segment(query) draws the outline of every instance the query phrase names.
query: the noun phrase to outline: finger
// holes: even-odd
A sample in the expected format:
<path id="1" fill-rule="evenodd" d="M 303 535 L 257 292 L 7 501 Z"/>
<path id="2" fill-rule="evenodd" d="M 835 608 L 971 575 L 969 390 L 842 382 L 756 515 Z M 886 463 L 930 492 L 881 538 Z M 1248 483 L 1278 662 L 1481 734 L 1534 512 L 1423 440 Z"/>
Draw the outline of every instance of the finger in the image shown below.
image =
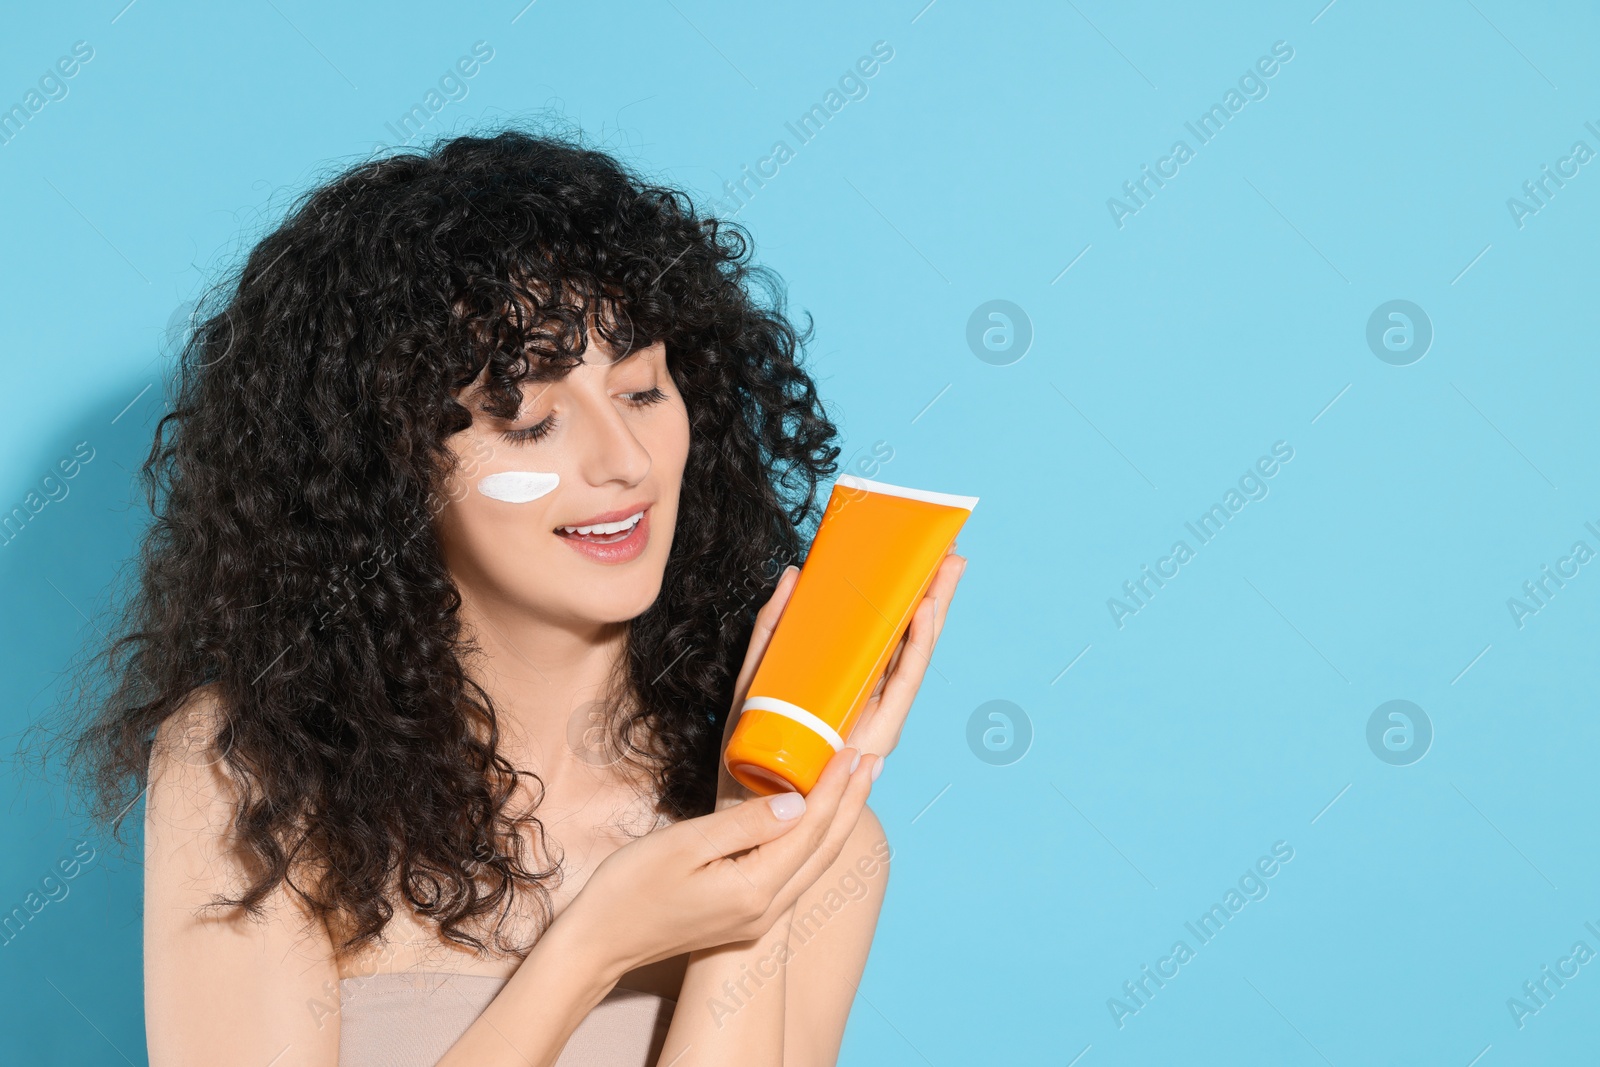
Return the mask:
<path id="1" fill-rule="evenodd" d="M 799 568 L 791 565 L 785 570 L 767 603 L 758 611 L 746 654 L 736 681 L 735 691 L 742 694 L 746 689 L 770 641 L 773 632 L 798 578 Z"/>
<path id="2" fill-rule="evenodd" d="M 887 679 L 894 674 L 903 655 L 909 636 L 909 625 L 907 631 L 903 632 L 874 689 L 872 696 L 881 695 Z"/>
<path id="3" fill-rule="evenodd" d="M 907 658 L 919 662 L 922 669 L 926 668 L 935 638 L 935 624 L 939 607 L 938 602 L 930 595 L 920 605 L 907 629 L 903 651 L 895 670 L 889 677 L 891 681 L 896 675 L 916 665 L 906 663 Z"/>
<path id="4" fill-rule="evenodd" d="M 746 657 L 746 666 L 751 666 L 759 660 L 769 641 L 798 578 L 799 569 L 791 564 L 785 569 L 768 600 L 757 613 Z"/>
<path id="5" fill-rule="evenodd" d="M 773 905 L 776 910 L 787 908 L 837 861 L 867 805 L 873 781 L 872 772 L 875 761 L 882 761 L 881 755 L 864 754 L 860 765 L 850 777 L 822 843 L 778 893 Z"/>
<path id="6" fill-rule="evenodd" d="M 953 554 L 943 562 L 930 592 L 936 601 L 936 612 L 934 632 L 935 641 L 942 630 L 948 608 L 966 568 L 966 558 Z"/>
<path id="7" fill-rule="evenodd" d="M 769 796 L 752 798 L 707 815 L 688 820 L 677 825 L 695 833 L 694 843 L 690 847 L 698 863 L 703 865 L 773 841 L 791 832 L 801 825 L 808 803 L 799 793 L 788 792 Z"/>
<path id="8" fill-rule="evenodd" d="M 927 599 L 932 601 L 934 606 L 932 642 L 936 643 L 942 631 L 949 607 L 967 565 L 967 558 L 954 554 L 953 549 L 951 554 L 946 557 L 929 588 Z"/>
<path id="9" fill-rule="evenodd" d="M 847 747 L 834 755 L 825 766 L 815 785 L 806 796 L 806 809 L 794 832 L 786 834 L 734 859 L 747 878 L 755 884 L 768 887 L 774 892 L 788 881 L 826 839 L 828 829 L 849 783 L 851 765 L 859 751 L 852 747 Z"/>
<path id="10" fill-rule="evenodd" d="M 882 700 L 890 680 L 898 672 L 906 650 L 911 643 L 913 631 L 926 622 L 926 601 L 919 607 L 907 629 L 902 635 L 869 697 L 868 704 L 873 711 Z M 863 722 L 868 720 L 864 714 Z"/>
<path id="11" fill-rule="evenodd" d="M 935 640 L 934 627 L 934 610 L 930 602 L 919 609 L 908 632 L 907 652 L 894 674 L 886 681 L 879 705 L 880 709 L 888 713 L 891 736 L 898 736 L 898 731 L 923 680 L 930 662 Z"/>
<path id="12" fill-rule="evenodd" d="M 953 544 L 941 563 L 934 579 L 924 597 L 924 601 L 932 600 L 934 606 L 933 629 L 933 641 L 936 642 L 941 632 L 951 597 L 965 567 L 966 559 L 955 554 Z M 903 633 L 875 686 L 871 697 L 881 697 L 889 678 L 893 676 L 902 658 L 909 640 L 911 627 Z"/>
<path id="13" fill-rule="evenodd" d="M 909 708 L 894 706 L 904 688 L 890 689 L 894 679 L 905 674 L 911 668 L 905 661 L 906 649 L 911 648 L 911 657 L 919 663 L 911 688 L 913 697 L 927 669 L 929 651 L 937 637 L 924 641 L 923 632 L 933 624 L 929 602 L 925 601 L 919 608 L 883 674 L 878 681 L 850 735 L 851 742 L 858 741 L 864 752 L 886 754 L 897 742 Z"/>
<path id="14" fill-rule="evenodd" d="M 903 656 L 907 644 L 911 643 L 912 631 L 916 623 L 922 618 L 923 612 L 931 602 L 932 608 L 931 624 L 933 628 L 931 643 L 936 641 L 941 630 L 951 597 L 965 565 L 964 558 L 947 553 L 913 617 L 913 625 L 908 627 L 886 669 L 886 678 L 893 674 Z"/>

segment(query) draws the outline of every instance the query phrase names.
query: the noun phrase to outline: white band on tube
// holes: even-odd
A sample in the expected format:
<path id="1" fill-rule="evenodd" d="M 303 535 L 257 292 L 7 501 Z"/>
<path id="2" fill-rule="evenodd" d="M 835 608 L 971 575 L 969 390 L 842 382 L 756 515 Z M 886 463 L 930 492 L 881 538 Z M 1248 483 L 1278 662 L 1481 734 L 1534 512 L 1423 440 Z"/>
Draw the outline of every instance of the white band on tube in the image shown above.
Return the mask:
<path id="1" fill-rule="evenodd" d="M 970 511 L 974 510 L 979 498 L 974 496 L 964 496 L 900 486 L 867 479 L 845 473 L 836 479 L 836 484 L 845 488 L 874 492 L 932 503 L 944 506 L 959 508 Z"/>
<path id="2" fill-rule="evenodd" d="M 846 746 L 842 737 L 826 722 L 809 711 L 797 705 L 773 697 L 757 696 L 746 699 L 741 708 L 741 714 L 751 710 L 769 711 L 787 717 L 811 730 L 827 742 L 837 752 Z"/>

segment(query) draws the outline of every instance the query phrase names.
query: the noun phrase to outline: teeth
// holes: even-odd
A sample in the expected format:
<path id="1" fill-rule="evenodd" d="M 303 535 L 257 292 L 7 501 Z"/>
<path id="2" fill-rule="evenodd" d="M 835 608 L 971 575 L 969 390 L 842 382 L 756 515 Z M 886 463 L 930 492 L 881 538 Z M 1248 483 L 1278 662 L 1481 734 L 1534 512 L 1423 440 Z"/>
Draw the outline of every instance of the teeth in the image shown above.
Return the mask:
<path id="1" fill-rule="evenodd" d="M 563 526 L 558 528 L 561 532 L 585 535 L 607 535 L 630 530 L 639 522 L 645 512 L 641 511 L 621 521 L 581 526 Z"/>

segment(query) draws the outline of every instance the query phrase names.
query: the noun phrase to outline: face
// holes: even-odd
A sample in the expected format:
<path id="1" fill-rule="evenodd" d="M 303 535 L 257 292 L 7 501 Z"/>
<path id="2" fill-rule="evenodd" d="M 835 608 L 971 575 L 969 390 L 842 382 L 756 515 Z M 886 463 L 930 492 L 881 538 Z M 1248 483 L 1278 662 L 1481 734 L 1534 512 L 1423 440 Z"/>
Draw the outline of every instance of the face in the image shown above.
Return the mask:
<path id="1" fill-rule="evenodd" d="M 457 398 L 473 412 L 474 424 L 447 441 L 457 463 L 436 522 L 445 561 L 462 592 L 486 611 L 519 613 L 562 626 L 623 622 L 644 613 L 659 593 L 675 527 L 681 480 L 691 441 L 687 408 L 668 370 L 665 346 L 660 342 L 616 362 L 593 331 L 582 363 L 559 381 L 524 383 L 522 408 L 515 420 L 501 420 L 481 410 L 477 382 Z"/>

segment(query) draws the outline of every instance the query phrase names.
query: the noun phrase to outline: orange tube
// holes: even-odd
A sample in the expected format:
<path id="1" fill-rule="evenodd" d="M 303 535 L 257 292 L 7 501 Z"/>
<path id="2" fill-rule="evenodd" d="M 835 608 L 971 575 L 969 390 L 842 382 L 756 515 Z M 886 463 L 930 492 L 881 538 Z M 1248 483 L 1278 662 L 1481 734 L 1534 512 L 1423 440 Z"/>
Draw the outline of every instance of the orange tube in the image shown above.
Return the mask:
<path id="1" fill-rule="evenodd" d="M 809 794 L 826 763 L 845 742 L 953 542 L 978 499 L 919 490 L 844 475 L 838 479 L 804 565 L 753 678 L 724 757 L 730 775 L 753 791 L 764 795 L 791 790 Z"/>

